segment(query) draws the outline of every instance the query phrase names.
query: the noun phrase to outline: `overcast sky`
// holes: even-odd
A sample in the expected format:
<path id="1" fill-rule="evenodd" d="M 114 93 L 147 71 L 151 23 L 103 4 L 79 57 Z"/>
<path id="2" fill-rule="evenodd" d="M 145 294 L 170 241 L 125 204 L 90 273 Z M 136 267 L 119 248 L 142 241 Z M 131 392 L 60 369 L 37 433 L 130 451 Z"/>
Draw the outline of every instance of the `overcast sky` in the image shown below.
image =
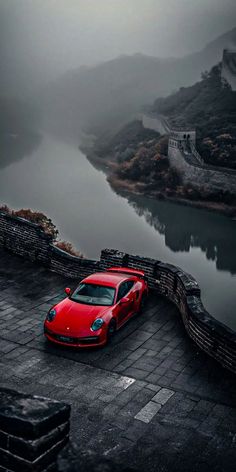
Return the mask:
<path id="1" fill-rule="evenodd" d="M 228 30 L 232 29 L 236 24 L 236 0 L 231 0 L 0 0 L 0 36 L 2 50 L 1 54 L 16 66 L 24 63 L 30 68 L 47 70 L 48 75 L 54 75 L 83 64 L 93 64 L 123 54 L 128 54 L 139 52 L 156 56 L 180 56 L 201 49 L 205 44 Z"/>

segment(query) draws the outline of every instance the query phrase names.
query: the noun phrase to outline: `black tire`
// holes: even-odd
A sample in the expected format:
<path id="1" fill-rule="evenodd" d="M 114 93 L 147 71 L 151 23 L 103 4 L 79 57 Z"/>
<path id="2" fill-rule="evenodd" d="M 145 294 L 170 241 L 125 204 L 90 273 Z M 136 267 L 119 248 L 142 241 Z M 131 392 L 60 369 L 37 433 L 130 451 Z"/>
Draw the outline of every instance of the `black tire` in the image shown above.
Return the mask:
<path id="1" fill-rule="evenodd" d="M 146 306 L 147 300 L 147 293 L 143 293 L 140 303 L 139 308 L 139 313 L 143 313 L 144 310 Z"/>
<path id="2" fill-rule="evenodd" d="M 107 343 L 109 342 L 114 335 L 116 331 L 116 323 L 115 319 L 112 319 L 109 324 L 108 326 L 107 333 Z"/>

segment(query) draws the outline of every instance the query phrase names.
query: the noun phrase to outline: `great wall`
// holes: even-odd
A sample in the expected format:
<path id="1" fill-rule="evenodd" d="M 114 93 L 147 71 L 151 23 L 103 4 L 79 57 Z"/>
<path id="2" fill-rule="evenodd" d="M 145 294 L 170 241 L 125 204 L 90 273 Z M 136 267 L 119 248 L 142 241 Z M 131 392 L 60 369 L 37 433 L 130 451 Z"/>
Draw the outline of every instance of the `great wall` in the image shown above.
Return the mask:
<path id="1" fill-rule="evenodd" d="M 172 129 L 168 123 L 166 118 L 160 115 L 143 115 L 142 120 L 144 128 L 151 129 L 163 135 L 167 134 L 169 136 L 168 145 L 168 157 L 170 165 L 173 168 L 180 174 L 184 184 L 190 184 L 195 188 L 200 190 L 204 187 L 205 190 L 218 191 L 229 190 L 233 193 L 236 193 L 236 171 L 232 169 L 215 167 L 205 164 L 196 148 L 196 130 L 188 129 Z"/>
<path id="2" fill-rule="evenodd" d="M 96 271 L 100 271 L 112 266 L 119 266 L 134 267 L 145 271 L 150 289 L 155 292 L 167 298 L 177 306 L 186 330 L 189 335 L 200 348 L 219 362 L 223 366 L 236 374 L 236 333 L 216 320 L 207 312 L 202 303 L 200 289 L 195 279 L 178 267 L 161 261 L 136 255 L 126 254 L 117 250 L 109 249 L 102 250 L 100 260 L 92 260 L 73 256 L 54 246 L 52 236 L 47 235 L 39 226 L 24 219 L 0 212 L 0 246 L 5 250 L 42 265 L 57 273 L 73 279 L 79 280 Z"/>
<path id="3" fill-rule="evenodd" d="M 169 135 L 168 148 L 168 157 L 170 165 L 173 168 L 179 173 L 184 184 L 190 184 L 199 191 L 203 188 L 207 191 L 229 191 L 234 194 L 236 193 L 236 171 L 232 169 L 218 167 L 206 164 L 196 149 L 196 130 L 185 128 L 172 128 L 168 122 L 167 117 L 153 113 L 142 115 L 142 123 L 144 128 L 153 130 L 157 132 L 161 135 Z M 236 89 L 236 53 L 233 51 L 224 50 L 223 53 L 221 77 L 223 85 L 226 81 L 235 92 Z"/>

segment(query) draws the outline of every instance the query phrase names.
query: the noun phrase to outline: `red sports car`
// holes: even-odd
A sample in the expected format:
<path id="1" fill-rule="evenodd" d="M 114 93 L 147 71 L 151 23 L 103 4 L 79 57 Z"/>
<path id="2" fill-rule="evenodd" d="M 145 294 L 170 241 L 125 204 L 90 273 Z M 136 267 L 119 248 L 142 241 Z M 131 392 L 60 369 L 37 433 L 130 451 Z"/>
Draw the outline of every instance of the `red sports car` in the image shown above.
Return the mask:
<path id="1" fill-rule="evenodd" d="M 66 288 L 65 291 L 68 297 L 50 309 L 46 317 L 44 325 L 44 332 L 47 339 L 56 343 L 78 347 L 84 347 L 101 346 L 106 344 L 111 336 L 135 314 L 142 310 L 148 294 L 148 287 L 144 272 L 123 267 L 109 269 L 105 272 L 95 273 L 85 278 L 72 293 L 71 288 Z"/>

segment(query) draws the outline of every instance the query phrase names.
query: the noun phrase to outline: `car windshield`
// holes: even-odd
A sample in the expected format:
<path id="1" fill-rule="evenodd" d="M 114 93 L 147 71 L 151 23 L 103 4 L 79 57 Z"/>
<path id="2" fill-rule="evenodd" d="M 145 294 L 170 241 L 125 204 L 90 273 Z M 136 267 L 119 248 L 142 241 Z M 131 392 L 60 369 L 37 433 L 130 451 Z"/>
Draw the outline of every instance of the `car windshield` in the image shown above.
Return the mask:
<path id="1" fill-rule="evenodd" d="M 73 293 L 70 298 L 72 300 L 79 303 L 87 304 L 92 305 L 109 306 L 113 305 L 115 296 L 115 288 L 99 285 L 93 284 L 81 283 Z"/>

